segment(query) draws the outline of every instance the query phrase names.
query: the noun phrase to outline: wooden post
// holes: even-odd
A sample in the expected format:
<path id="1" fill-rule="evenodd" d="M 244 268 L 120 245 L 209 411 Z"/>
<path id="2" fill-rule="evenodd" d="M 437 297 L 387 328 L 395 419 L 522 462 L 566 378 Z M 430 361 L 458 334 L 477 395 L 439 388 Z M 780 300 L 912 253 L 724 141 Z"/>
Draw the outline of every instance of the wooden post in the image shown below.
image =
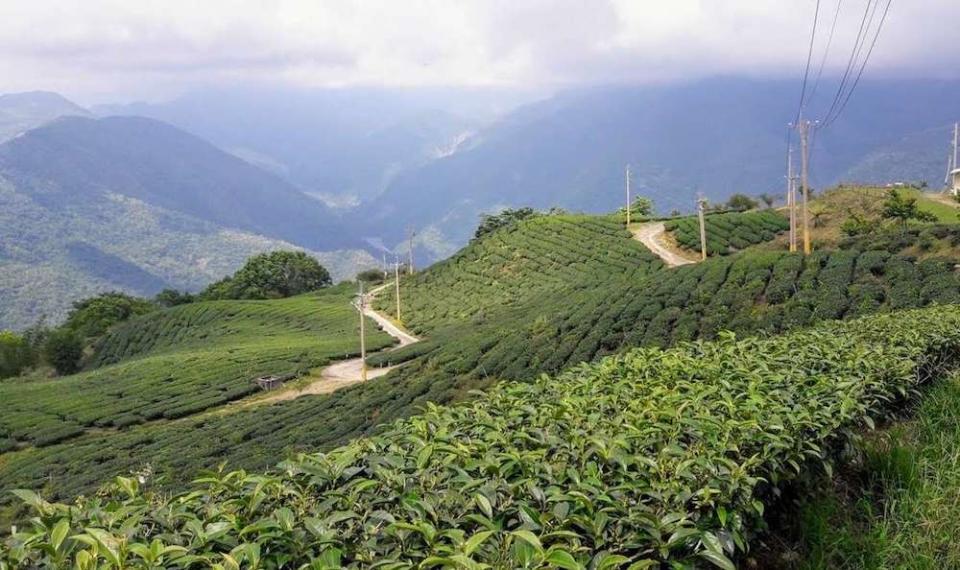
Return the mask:
<path id="1" fill-rule="evenodd" d="M 697 205 L 700 233 L 702 261 L 707 259 L 707 246 L 705 224 L 705 214 L 704 214 L 706 199 L 702 198 L 698 198 Z"/>
<path id="2" fill-rule="evenodd" d="M 812 249 L 809 222 L 809 212 L 808 208 L 809 194 L 809 133 L 811 126 L 811 122 L 801 119 L 799 124 L 801 144 L 801 173 L 802 195 L 803 238 L 804 248 L 804 254 L 809 255 Z"/>

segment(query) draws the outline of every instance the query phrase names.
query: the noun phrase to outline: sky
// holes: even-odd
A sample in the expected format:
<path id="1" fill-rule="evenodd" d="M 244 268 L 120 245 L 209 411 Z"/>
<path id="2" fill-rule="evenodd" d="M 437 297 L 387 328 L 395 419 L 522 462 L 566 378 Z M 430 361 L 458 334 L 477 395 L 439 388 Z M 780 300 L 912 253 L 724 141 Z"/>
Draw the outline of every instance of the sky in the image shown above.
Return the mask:
<path id="1" fill-rule="evenodd" d="M 817 0 L 86 0 L 0 0 L 0 93 L 40 89 L 58 91 L 84 104 L 165 99 L 191 89 L 248 82 L 305 87 L 375 86 L 482 86 L 550 89 L 608 83 L 655 83 L 722 75 L 786 78 L 800 76 L 806 59 Z M 960 72 L 960 51 L 957 47 L 960 13 L 959 0 L 893 0 L 883 31 L 869 64 L 869 77 L 957 77 Z M 823 60 L 825 76 L 838 75 L 846 65 L 868 0 L 822 0 L 812 67 L 818 70 Z M 822 58 L 838 3 L 842 5 L 826 59 Z M 887 2 L 880 0 L 875 25 Z"/>

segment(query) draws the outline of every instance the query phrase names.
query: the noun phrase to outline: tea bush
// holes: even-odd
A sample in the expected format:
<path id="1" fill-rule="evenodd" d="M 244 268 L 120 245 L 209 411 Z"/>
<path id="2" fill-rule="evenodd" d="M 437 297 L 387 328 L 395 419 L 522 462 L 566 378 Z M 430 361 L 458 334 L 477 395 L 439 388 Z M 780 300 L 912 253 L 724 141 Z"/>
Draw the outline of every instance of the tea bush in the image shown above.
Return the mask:
<path id="1" fill-rule="evenodd" d="M 501 383 L 468 403 L 450 407 L 430 406 L 424 413 L 393 424 L 380 434 L 322 454 L 302 456 L 269 475 L 218 472 L 198 479 L 187 493 L 170 498 L 144 490 L 136 479 L 122 478 L 102 496 L 78 500 L 75 505 L 50 504 L 31 492 L 19 492 L 36 514 L 29 528 L 7 539 L 0 549 L 0 564 L 8 567 L 147 568 L 401 568 L 422 567 L 495 568 L 629 568 L 713 566 L 732 570 L 780 485 L 802 474 L 831 466 L 831 453 L 855 428 L 869 427 L 894 404 L 912 395 L 923 383 L 953 367 L 960 347 L 960 307 L 941 307 L 828 324 L 777 338 L 685 343 L 671 350 L 641 349 L 527 383 Z"/>
<path id="2" fill-rule="evenodd" d="M 789 222 L 786 217 L 774 210 L 767 210 L 744 212 L 731 212 L 707 215 L 705 221 L 708 255 L 725 255 L 759 243 L 772 240 L 776 235 L 789 229 Z M 697 217 L 685 217 L 666 221 L 665 226 L 682 247 L 697 251 L 701 249 L 699 223 Z"/>

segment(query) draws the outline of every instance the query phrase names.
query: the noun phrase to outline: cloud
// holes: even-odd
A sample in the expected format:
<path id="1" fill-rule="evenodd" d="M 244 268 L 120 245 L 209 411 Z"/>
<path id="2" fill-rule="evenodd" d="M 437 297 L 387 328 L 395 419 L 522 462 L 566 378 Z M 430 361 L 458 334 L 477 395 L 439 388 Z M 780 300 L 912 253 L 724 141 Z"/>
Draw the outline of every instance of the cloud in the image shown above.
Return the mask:
<path id="1" fill-rule="evenodd" d="M 795 77 L 805 60 L 814 0 L 415 0 L 190 0 L 34 0 L 0 3 L 0 91 L 47 88 L 83 99 L 159 98 L 192 87 L 234 81 L 254 81 L 312 86 L 369 85 L 409 86 L 442 85 L 564 86 L 600 82 L 651 82 L 723 74 Z M 871 75 L 955 76 L 960 68 L 960 50 L 953 49 L 960 6 L 955 0 L 895 1 L 870 67 Z M 844 66 L 867 0 L 845 1 L 825 73 L 838 74 Z M 818 51 L 824 46 L 837 0 L 822 0 Z"/>

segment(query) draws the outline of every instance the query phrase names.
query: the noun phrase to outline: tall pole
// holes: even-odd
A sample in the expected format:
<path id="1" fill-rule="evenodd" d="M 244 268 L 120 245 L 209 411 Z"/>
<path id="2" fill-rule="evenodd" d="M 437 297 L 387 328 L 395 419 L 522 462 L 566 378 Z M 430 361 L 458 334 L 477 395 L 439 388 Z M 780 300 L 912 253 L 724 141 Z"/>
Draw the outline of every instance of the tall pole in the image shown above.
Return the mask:
<path id="1" fill-rule="evenodd" d="M 808 205 L 809 197 L 809 134 L 811 126 L 810 122 L 801 118 L 798 127 L 800 131 L 801 147 L 801 171 L 803 232 L 804 254 L 808 256 L 811 252 L 811 241 L 810 234 Z"/>
<path id="2" fill-rule="evenodd" d="M 960 122 L 955 123 L 953 146 L 953 170 L 960 169 Z"/>
<path id="3" fill-rule="evenodd" d="M 365 346 L 365 324 L 364 319 L 365 301 L 363 289 L 363 282 L 362 279 L 359 283 L 359 294 L 357 306 L 360 319 L 360 336 L 361 358 L 361 380 L 365 382 L 367 379 L 366 353 Z"/>
<path id="4" fill-rule="evenodd" d="M 388 271 L 385 252 L 382 252 L 382 266 L 383 278 L 385 282 L 387 278 Z"/>
<path id="5" fill-rule="evenodd" d="M 396 310 L 396 320 L 399 324 L 401 321 L 401 314 L 400 291 L 399 260 L 395 260 L 395 288 Z"/>
<path id="6" fill-rule="evenodd" d="M 703 197 L 699 197 L 697 201 L 697 207 L 700 231 L 702 261 L 707 259 L 707 246 L 705 224 L 705 217 L 704 213 L 706 201 Z"/>
<path id="7" fill-rule="evenodd" d="M 625 176 L 626 198 L 626 225 L 629 226 L 631 222 L 631 209 L 630 192 L 631 174 L 630 165 L 628 164 L 625 169 Z"/>

